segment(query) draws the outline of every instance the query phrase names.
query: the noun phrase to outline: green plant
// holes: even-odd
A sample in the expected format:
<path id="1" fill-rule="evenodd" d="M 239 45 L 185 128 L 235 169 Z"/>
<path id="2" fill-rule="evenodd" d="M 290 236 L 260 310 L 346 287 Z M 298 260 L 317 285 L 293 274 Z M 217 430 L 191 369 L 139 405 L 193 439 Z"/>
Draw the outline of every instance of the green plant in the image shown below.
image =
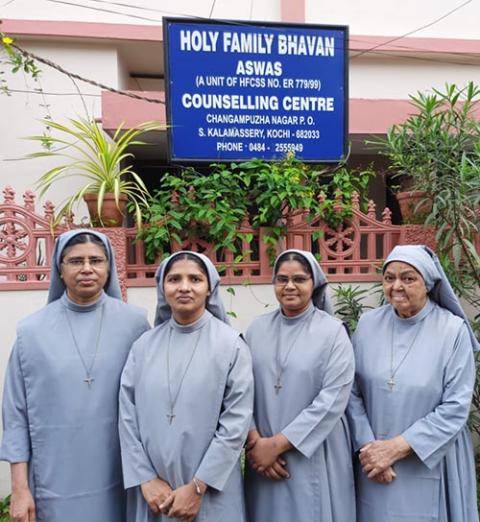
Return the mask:
<path id="1" fill-rule="evenodd" d="M 159 253 L 169 250 L 171 239 L 181 243 L 188 237 L 196 236 L 214 245 L 216 249 L 226 248 L 236 254 L 238 260 L 246 253 L 240 251 L 242 238 L 251 241 L 250 233 L 244 238 L 239 228 L 244 218 L 248 216 L 253 229 L 264 228 L 263 240 L 268 246 L 267 250 L 272 261 L 275 257 L 277 244 L 286 234 L 288 218 L 296 213 L 305 212 L 306 220 L 314 220 L 320 213 L 336 225 L 351 213 L 353 191 L 359 191 L 365 196 L 372 171 L 349 171 L 344 167 L 331 175 L 331 168 L 321 169 L 311 167 L 289 154 L 285 159 L 271 163 L 256 159 L 228 166 L 223 164 L 212 164 L 209 175 L 201 175 L 193 169 L 185 169 L 177 174 L 166 174 L 161 181 L 160 187 L 148 201 L 148 206 L 144 211 L 144 220 L 150 224 L 138 235 L 144 242 L 147 259 L 152 262 Z"/>
<path id="2" fill-rule="evenodd" d="M 228 169 L 223 165 L 213 165 L 212 172 L 206 176 L 201 175 L 192 168 L 182 170 L 179 175 L 167 174 L 162 178 L 160 187 L 148 200 L 147 206 L 143 211 L 143 219 L 149 224 L 140 233 L 138 237 L 144 241 L 145 253 L 148 260 L 153 261 L 160 252 L 169 251 L 171 239 L 181 243 L 188 237 L 197 237 L 214 244 L 216 249 L 227 248 L 234 252 L 238 251 L 236 242 L 240 235 L 239 228 L 246 213 L 246 198 L 245 189 L 239 179 L 238 174 Z"/>
<path id="3" fill-rule="evenodd" d="M 237 164 L 231 164 L 232 172 L 237 172 L 245 189 L 247 206 L 250 216 L 250 221 L 253 228 L 268 227 L 263 237 L 268 246 L 269 255 L 272 261 L 276 253 L 275 249 L 280 239 L 286 234 L 286 219 L 298 211 L 304 211 L 308 213 L 307 219 L 312 219 L 320 209 L 318 200 L 319 188 L 316 174 L 309 166 L 295 158 L 293 154 L 288 154 L 286 158 L 277 162 L 267 162 L 263 160 L 255 159 Z"/>
<path id="4" fill-rule="evenodd" d="M 476 454 L 475 461 L 476 468 L 477 486 L 477 508 L 480 512 L 480 454 Z"/>
<path id="5" fill-rule="evenodd" d="M 479 99 L 480 90 L 473 82 L 469 82 L 466 87 L 461 88 L 453 84 L 447 84 L 444 92 L 433 88 L 432 93 L 418 92 L 416 96 L 411 95 L 410 99 L 414 112 L 405 122 L 391 127 L 385 139 L 367 142 L 380 147 L 380 152 L 390 160 L 390 169 L 393 174 L 400 177 L 400 188 L 404 189 L 424 191 L 431 195 L 437 194 L 431 191 L 438 179 L 449 173 L 457 171 L 465 155 L 468 159 L 472 152 L 472 145 L 480 139 L 479 126 L 474 114 L 475 105 Z"/>
<path id="6" fill-rule="evenodd" d="M 372 288 L 362 288 L 358 286 L 346 286 L 339 284 L 333 291 L 335 299 L 335 312 L 347 325 L 351 334 L 355 331 L 360 317 L 365 310 L 373 307 L 364 304 L 364 300 L 368 298 L 372 291 Z"/>
<path id="7" fill-rule="evenodd" d="M 435 179 L 431 186 L 431 190 L 436 194 L 431 212 L 425 223 L 437 226 L 436 238 L 439 252 L 443 257 L 446 269 L 455 284 L 458 293 L 463 297 L 467 298 L 471 304 L 480 307 L 480 299 L 476 291 L 480 285 L 480 257 L 475 247 L 475 241 L 480 233 L 480 143 L 476 143 L 474 149 L 477 155 L 476 159 L 464 155 L 457 171 L 449 171 L 441 178 Z"/>
<path id="8" fill-rule="evenodd" d="M 360 209 L 365 212 L 368 206 L 368 192 L 370 181 L 376 174 L 372 167 L 364 169 L 351 169 L 342 164 L 331 176 L 328 172 L 322 171 L 318 172 L 317 175 L 320 181 L 327 176 L 331 178 L 327 181 L 322 183 L 321 191 L 325 195 L 321 199 L 320 212 L 326 222 L 332 227 L 336 227 L 352 217 L 352 203 L 354 193 L 358 194 Z"/>
<path id="9" fill-rule="evenodd" d="M 0 522 L 9 522 L 10 520 L 9 514 L 10 502 L 10 495 L 9 495 L 0 500 Z"/>
<path id="10" fill-rule="evenodd" d="M 447 170 L 443 176 L 432 178 L 430 191 L 436 194 L 430 214 L 427 216 L 426 223 L 436 227 L 437 252 L 447 276 L 457 295 L 470 305 L 474 316 L 471 323 L 476 336 L 480 339 L 480 256 L 475 246 L 480 234 L 480 146 L 477 142 L 469 155 L 464 154 L 457 171 Z M 476 367 L 476 381 L 472 398 L 472 405 L 469 421 L 470 430 L 480 436 L 480 356 L 477 352 L 475 359 Z"/>
<path id="11" fill-rule="evenodd" d="M 19 52 L 14 43 L 13 39 L 0 31 L 0 66 L 7 65 L 13 74 L 21 71 L 27 75 L 31 76 L 32 79 L 37 80 L 40 74 L 40 70 L 35 63 L 33 59 Z M 0 93 L 10 95 L 8 84 L 4 77 L 4 71 L 0 69 Z"/>
<path id="12" fill-rule="evenodd" d="M 275 162 L 267 162 L 263 160 L 255 159 L 238 164 L 232 164 L 232 170 L 240 173 L 242 181 L 248 192 L 247 197 L 247 204 L 253 215 L 252 224 L 255 228 L 262 226 L 274 226 L 284 219 L 286 215 L 300 209 L 308 210 L 316 206 L 315 194 L 318 188 L 310 168 L 292 155 L 288 155 L 285 159 Z"/>
<path id="13" fill-rule="evenodd" d="M 136 139 L 143 133 L 160 128 L 159 123 L 147 122 L 134 129 L 123 130 L 122 124 L 116 131 L 111 140 L 94 120 L 88 121 L 84 119 L 69 119 L 70 126 L 49 120 L 42 121 L 50 130 L 58 132 L 59 136 L 48 135 L 32 136 L 27 139 L 40 142 L 46 150 L 30 154 L 28 158 L 51 157 L 66 159 L 66 162 L 51 169 L 41 176 L 37 184 L 41 197 L 56 183 L 64 179 L 78 177 L 84 179 L 84 184 L 63 202 L 55 217 L 56 224 L 64 216 L 70 214 L 74 205 L 78 205 L 86 193 L 98 194 L 97 210 L 100 217 L 100 224 L 104 225 L 101 216 L 105 193 L 114 193 L 117 208 L 122 194 L 127 196 L 136 216 L 137 224 L 140 228 L 142 221 L 141 205 L 147 206 L 148 191 L 143 181 L 132 169 L 131 165 L 124 165 L 125 160 L 134 156 L 131 152 L 127 152 L 128 147 L 135 145 L 144 145 L 145 143 Z"/>
<path id="14" fill-rule="evenodd" d="M 216 249 L 226 248 L 238 254 L 238 241 L 241 237 L 239 230 L 240 225 L 245 216 L 249 215 L 252 228 L 269 227 L 268 232 L 262 237 L 269 246 L 273 257 L 274 247 L 286 231 L 285 218 L 289 212 L 302 209 L 311 210 L 317 203 L 315 196 L 318 186 L 306 165 L 289 155 L 284 161 L 269 163 L 262 160 L 253 160 L 228 166 L 221 164 L 213 164 L 211 173 L 205 176 L 200 175 L 192 169 L 185 169 L 178 175 L 166 174 L 162 180 L 160 188 L 149 201 L 149 208 L 144 213 L 144 219 L 150 223 L 139 236 L 144 241 L 147 258 L 151 261 L 158 252 L 164 250 L 172 238 L 181 243 L 186 235 L 199 237 L 215 245 Z"/>

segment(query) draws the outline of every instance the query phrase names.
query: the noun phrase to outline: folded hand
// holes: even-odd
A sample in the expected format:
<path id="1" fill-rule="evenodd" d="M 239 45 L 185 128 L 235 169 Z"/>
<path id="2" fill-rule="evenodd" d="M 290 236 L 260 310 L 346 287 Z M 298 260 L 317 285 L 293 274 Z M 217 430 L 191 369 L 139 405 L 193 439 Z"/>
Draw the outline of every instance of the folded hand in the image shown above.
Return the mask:
<path id="1" fill-rule="evenodd" d="M 290 476 L 286 468 L 286 460 L 281 457 L 279 457 L 271 466 L 267 468 L 261 473 L 263 476 L 272 480 L 282 480 L 290 478 Z"/>
<path id="2" fill-rule="evenodd" d="M 172 490 L 168 483 L 164 481 L 159 478 L 157 478 L 141 484 L 141 489 L 143 496 L 153 513 L 158 514 L 160 511 L 160 507 L 159 507 L 172 492 Z"/>
<path id="3" fill-rule="evenodd" d="M 386 469 L 386 470 L 371 478 L 371 480 L 380 484 L 388 484 L 392 482 L 396 477 L 396 474 L 392 466 Z"/>
<path id="4" fill-rule="evenodd" d="M 359 458 L 363 471 L 367 474 L 368 478 L 372 478 L 383 472 L 392 466 L 396 462 L 404 458 L 410 454 L 411 450 L 410 446 L 402 436 L 398 436 L 391 439 L 381 440 L 377 440 L 369 443 L 360 449 Z"/>
<path id="5" fill-rule="evenodd" d="M 203 496 L 197 494 L 193 485 L 191 484 L 185 484 L 172 492 L 161 505 L 161 512 L 170 518 L 179 518 L 188 522 L 192 522 L 196 517 L 200 509 Z"/>
<path id="6" fill-rule="evenodd" d="M 249 436 L 250 441 L 247 441 L 247 458 L 250 465 L 254 470 L 260 473 L 264 473 L 267 469 L 272 467 L 279 457 L 283 453 L 292 447 L 289 441 L 281 432 L 271 437 L 260 437 L 256 431 L 258 436 L 252 433 L 252 437 Z M 279 471 L 278 465 L 273 471 L 272 476 Z"/>

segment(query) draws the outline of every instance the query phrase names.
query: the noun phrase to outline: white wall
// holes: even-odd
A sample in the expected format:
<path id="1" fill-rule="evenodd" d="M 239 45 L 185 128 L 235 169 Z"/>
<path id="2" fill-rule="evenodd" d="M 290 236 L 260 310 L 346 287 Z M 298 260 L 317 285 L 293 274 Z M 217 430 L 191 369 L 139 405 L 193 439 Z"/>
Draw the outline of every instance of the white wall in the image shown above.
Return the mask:
<path id="1" fill-rule="evenodd" d="M 460 86 L 465 86 L 470 80 L 480 84 L 480 67 L 467 64 L 465 65 L 446 62 L 442 63 L 438 56 L 430 59 L 399 57 L 395 58 L 373 57 L 362 56 L 357 59 L 351 59 L 349 67 L 349 94 L 351 98 L 380 99 L 408 99 L 409 95 L 415 94 L 419 91 L 426 92 L 431 92 L 433 87 L 443 91 L 446 83 L 454 83 Z"/>
<path id="2" fill-rule="evenodd" d="M 45 304 L 47 297 L 47 291 L 1 291 L 0 296 L 0 396 L 3 388 L 5 370 L 16 333 L 16 324 L 19 320 L 41 308 Z M 0 499 L 10 492 L 9 467 L 7 463 L 1 461 L 0 466 Z"/>
<path id="3" fill-rule="evenodd" d="M 0 10 L 0 17 L 6 18 L 25 19 L 82 21 L 112 23 L 149 24 L 160 23 L 162 16 L 195 16 L 207 18 L 248 20 L 252 19 L 277 21 L 281 18 L 280 0 L 253 0 L 242 2 L 238 2 L 234 0 L 182 0 L 165 0 L 154 2 L 150 0 L 132 0 L 125 2 L 134 7 L 127 7 L 114 5 L 107 3 L 103 4 L 87 0 L 74 2 L 77 6 L 46 0 L 16 0 Z"/>
<path id="4" fill-rule="evenodd" d="M 148 0 L 131 0 L 125 3 L 138 8 L 121 6 L 84 0 L 80 2 L 71 1 L 72 5 L 65 3 L 57 3 L 51 0 L 16 0 L 0 9 L 0 17 L 5 18 L 102 22 L 140 24 L 153 24 L 161 21 L 162 16 L 197 16 L 209 18 L 212 6 L 215 5 L 211 17 L 231 19 L 279 21 L 281 17 L 280 0 L 253 0 L 242 2 L 230 0 L 163 0 L 159 3 Z M 305 0 L 306 10 L 306 21 L 312 23 L 349 24 L 352 34 L 401 35 L 428 24 L 464 3 L 462 0 L 402 0 L 338 0 L 334 2 L 327 0 Z M 480 3 L 474 1 L 430 27 L 421 30 L 414 36 L 479 39 L 478 22 L 480 16 Z M 148 10 L 137 9 L 142 7 Z"/>
<path id="5" fill-rule="evenodd" d="M 8 70 L 5 77 L 12 92 L 11 96 L 0 95 L 0 133 L 2 137 L 0 145 L 0 191 L 8 184 L 13 185 L 19 197 L 26 189 L 33 188 L 39 176 L 60 162 L 51 158 L 24 159 L 27 154 L 44 150 L 39 143 L 22 139 L 28 136 L 42 134 L 44 128 L 39 120 L 49 115 L 56 121 L 64 123 L 70 118 L 86 117 L 87 112 L 90 117 L 101 117 L 100 89 L 85 83 L 77 82 L 78 88 L 83 95 L 83 102 L 72 80 L 68 76 L 41 64 L 42 72 L 38 83 L 20 73 L 13 74 Z M 111 45 L 73 43 L 61 45 L 43 42 L 25 42 L 24 45 L 27 50 L 56 62 L 67 70 L 115 87 L 118 85 L 121 68 L 117 62 L 117 50 Z M 46 195 L 45 199 L 49 199 L 57 205 L 81 183 L 73 178 L 62 184 L 56 184 Z M 76 215 L 78 220 L 87 213 L 81 206 Z M 40 87 L 45 94 L 41 95 L 35 92 Z"/>
<path id="6" fill-rule="evenodd" d="M 402 35 L 428 24 L 448 13 L 465 2 L 465 0 L 420 0 L 337 0 L 333 2 L 326 0 L 306 0 L 306 21 L 313 23 L 338 24 L 349 24 L 351 34 L 362 35 L 378 35 L 393 36 Z M 456 12 L 431 26 L 421 30 L 412 35 L 416 37 L 479 39 L 478 21 L 480 17 L 480 5 L 479 1 L 473 1 L 461 8 Z"/>

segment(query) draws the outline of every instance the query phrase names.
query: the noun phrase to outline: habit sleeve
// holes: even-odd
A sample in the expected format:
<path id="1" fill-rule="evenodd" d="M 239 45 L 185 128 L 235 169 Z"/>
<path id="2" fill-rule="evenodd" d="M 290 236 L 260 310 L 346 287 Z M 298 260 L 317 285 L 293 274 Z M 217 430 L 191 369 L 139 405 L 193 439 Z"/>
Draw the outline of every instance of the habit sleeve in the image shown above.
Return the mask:
<path id="1" fill-rule="evenodd" d="M 339 325 L 335 340 L 328 359 L 321 390 L 308 407 L 301 411 L 299 415 L 281 431 L 292 445 L 306 457 L 310 458 L 330 433 L 345 411 L 351 388 L 354 375 L 354 366 L 352 346 L 343 325 Z"/>
<path id="2" fill-rule="evenodd" d="M 375 439 L 364 405 L 362 396 L 355 382 L 354 381 L 349 401 L 347 411 L 347 416 L 352 437 L 353 449 L 356 453 L 358 451 L 369 442 L 374 441 Z"/>
<path id="3" fill-rule="evenodd" d="M 351 393 L 346 411 L 352 438 L 353 450 L 356 452 L 369 442 L 373 441 L 375 439 L 365 407 L 362 395 L 355 379 L 352 388 Z M 354 347 L 356 346 L 355 335 L 353 336 Z"/>
<path id="4" fill-rule="evenodd" d="M 446 454 L 450 444 L 465 425 L 469 413 L 475 377 L 475 370 L 471 342 L 467 327 L 463 325 L 456 339 L 453 351 L 445 368 L 443 393 L 441 402 L 434 410 L 414 423 L 406 430 L 402 434 L 413 450 L 428 468 L 433 469 Z"/>
<path id="5" fill-rule="evenodd" d="M 257 428 L 254 415 L 252 415 L 252 416 L 248 432 L 252 431 L 256 431 L 257 429 Z M 245 335 L 245 339 L 247 343 L 247 346 L 251 347 L 249 340 L 248 329 Z"/>
<path id="6" fill-rule="evenodd" d="M 124 483 L 126 489 L 139 485 L 147 481 L 157 478 L 157 474 L 148 457 L 141 441 L 138 427 L 135 400 L 135 378 L 136 370 L 135 345 L 130 353 L 123 371 L 121 379 L 119 398 L 119 430 Z"/>
<path id="7" fill-rule="evenodd" d="M 19 342 L 17 340 L 11 353 L 6 373 L 3 395 L 3 436 L 2 445 L 0 451 L 0 460 L 4 460 L 12 463 L 27 462 L 30 460 L 31 448 L 28 420 L 26 393 L 24 378 L 22 371 L 19 352 Z"/>
<path id="8" fill-rule="evenodd" d="M 251 356 L 247 345 L 239 338 L 227 378 L 222 408 L 215 435 L 206 451 L 194 476 L 201 480 L 214 489 L 222 491 L 240 455 L 243 446 L 251 423 L 253 404 L 253 380 Z"/>

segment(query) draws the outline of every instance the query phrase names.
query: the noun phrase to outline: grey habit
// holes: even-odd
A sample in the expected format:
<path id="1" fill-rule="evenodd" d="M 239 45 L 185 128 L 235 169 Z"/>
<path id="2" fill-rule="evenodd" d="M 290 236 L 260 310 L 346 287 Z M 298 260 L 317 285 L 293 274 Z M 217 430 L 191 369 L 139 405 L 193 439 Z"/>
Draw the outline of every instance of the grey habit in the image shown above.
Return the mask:
<path id="1" fill-rule="evenodd" d="M 118 430 L 118 394 L 120 375 L 133 341 L 149 328 L 145 312 L 121 301 L 109 240 L 104 235 L 81 229 L 61 234 L 55 245 L 48 305 L 20 322 L 17 328 L 17 336 L 7 368 L 3 399 L 3 439 L 0 451 L 0 459 L 13 463 L 28 462 L 30 487 L 35 500 L 37 522 L 121 522 L 125 520 L 125 496 L 123 491 Z M 85 232 L 96 235 L 103 241 L 109 254 L 110 276 L 104 292 L 96 303 L 82 306 L 71 301 L 67 296 L 59 276 L 61 251 L 72 237 Z M 103 323 L 99 339 L 98 352 L 91 373 L 95 381 L 89 386 L 85 381 L 85 371 L 75 347 L 67 321 L 68 316 L 80 350 L 88 368 L 93 359 L 102 312 Z"/>
<path id="2" fill-rule="evenodd" d="M 387 259 L 384 266 L 393 261 L 400 261 L 410 264 L 423 276 L 429 293 L 429 299 L 422 310 L 410 318 L 400 318 L 390 304 L 363 314 L 354 336 L 356 377 L 348 409 L 355 451 L 370 441 L 386 439 L 402 435 L 411 446 L 414 453 L 393 465 L 397 476 L 389 485 L 378 484 L 372 481 L 358 468 L 357 478 L 358 522 L 478 522 L 476 503 L 476 481 L 471 438 L 466 424 L 469 412 L 475 376 L 472 338 L 463 317 L 458 311 L 459 303 L 450 311 L 444 306 L 453 300 L 440 300 L 450 286 L 443 273 L 437 270 L 435 255 L 429 250 L 420 246 L 400 246 L 395 248 Z M 387 384 L 392 372 L 392 353 L 395 384 L 392 389 Z"/>
<path id="3" fill-rule="evenodd" d="M 279 310 L 258 317 L 247 330 L 246 338 L 252 353 L 255 383 L 254 426 L 264 438 L 282 432 L 295 448 L 284 454 L 290 479 L 275 481 L 263 477 L 247 466 L 246 488 L 249 522 L 355 522 L 355 504 L 351 444 L 348 425 L 344 414 L 354 377 L 353 350 L 343 323 L 328 314 L 323 308 L 331 309 L 326 290 L 326 279 L 312 253 L 294 250 L 307 259 L 314 276 L 314 292 L 311 305 L 297 317 L 287 317 Z M 280 364 L 283 368 L 281 389 L 277 395 L 275 389 L 278 367 L 276 362 L 277 346 L 280 354 Z"/>
<path id="4" fill-rule="evenodd" d="M 201 254 L 193 254 L 199 257 L 207 269 L 210 293 L 206 311 L 196 322 L 183 326 L 175 321 L 165 300 L 163 282 L 168 259 L 161 264 L 157 273 L 158 289 L 157 326 L 145 334 L 134 344 L 122 376 L 120 396 L 120 435 L 125 486 L 128 490 L 127 522 L 160 522 L 176 520 L 152 513 L 143 497 L 140 484 L 158 477 L 175 489 L 190 482 L 194 476 L 208 484 L 196 522 L 242 522 L 246 520 L 239 458 L 251 421 L 253 397 L 253 380 L 250 353 L 243 340 L 227 323 L 226 316 L 219 294 L 219 276 L 210 260 Z M 172 397 L 178 397 L 173 409 L 169 396 L 167 369 L 167 350 L 170 354 L 170 384 Z M 169 423 L 169 413 L 176 416 Z M 183 385 L 179 388 L 184 374 Z"/>

